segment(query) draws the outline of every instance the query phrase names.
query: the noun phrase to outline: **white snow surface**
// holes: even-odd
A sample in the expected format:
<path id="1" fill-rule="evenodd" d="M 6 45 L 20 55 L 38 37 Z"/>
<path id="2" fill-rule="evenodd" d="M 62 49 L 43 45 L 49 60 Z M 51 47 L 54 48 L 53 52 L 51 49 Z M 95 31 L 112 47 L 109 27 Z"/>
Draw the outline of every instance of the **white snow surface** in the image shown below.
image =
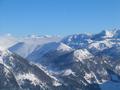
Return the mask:
<path id="1" fill-rule="evenodd" d="M 42 37 L 37 37 L 33 36 L 35 37 L 31 36 L 33 37 L 27 37 L 23 39 L 21 39 L 21 41 L 14 46 L 12 47 L 11 51 L 14 52 L 23 57 L 26 57 L 30 54 L 37 49 L 41 47 L 45 44 L 52 42 L 59 42 L 61 38 L 59 37 L 54 36 L 44 37 L 46 36 Z"/>
<path id="2" fill-rule="evenodd" d="M 42 83 L 34 74 L 30 73 L 25 73 L 27 74 L 21 74 L 16 77 L 17 81 L 21 83 L 23 83 L 23 80 L 27 80 L 26 79 L 31 81 L 31 84 L 38 85 L 41 83 Z"/>
<path id="3" fill-rule="evenodd" d="M 57 55 L 61 55 L 72 51 L 73 49 L 70 47 L 62 43 L 56 42 L 50 42 L 52 43 L 48 43 L 41 46 L 37 46 L 39 47 L 36 49 L 30 54 L 29 55 L 27 58 L 27 59 L 31 60 L 35 61 L 33 60 L 38 60 L 39 57 L 39 59 L 47 53 L 56 52 Z"/>
<path id="4" fill-rule="evenodd" d="M 84 59 L 88 59 L 93 57 L 93 55 L 86 49 L 79 49 L 74 51 L 74 56 L 77 62 L 79 61 L 83 62 Z"/>
<path id="5" fill-rule="evenodd" d="M 62 85 L 59 80 L 58 78 L 57 78 L 53 75 L 52 74 L 56 72 L 50 71 L 49 71 L 44 67 L 40 64 L 35 63 L 35 65 L 36 65 L 42 70 L 50 77 L 53 79 L 54 79 L 53 84 L 55 87 L 61 86 Z"/>
<path id="6" fill-rule="evenodd" d="M 85 77 L 84 75 L 85 80 L 89 83 L 93 83 L 91 81 L 92 77 L 93 79 L 94 77 L 92 73 L 85 73 Z"/>
<path id="7" fill-rule="evenodd" d="M 74 72 L 70 69 L 68 69 L 64 71 L 63 76 L 65 76 L 74 75 L 75 77 L 75 72 Z"/>
<path id="8" fill-rule="evenodd" d="M 57 48 L 58 52 L 59 51 L 65 52 L 64 51 L 66 52 L 67 51 L 72 51 L 72 48 L 66 45 L 67 44 L 60 43 L 60 44 Z"/>
<path id="9" fill-rule="evenodd" d="M 113 47 L 117 45 L 119 45 L 120 47 L 120 41 L 119 43 L 120 39 L 104 39 L 106 40 L 96 41 L 95 41 L 88 45 L 88 48 L 92 50 L 97 50 L 101 51 L 105 49 Z M 117 43 L 116 44 L 116 42 L 117 42 Z"/>
<path id="10" fill-rule="evenodd" d="M 55 87 L 61 86 L 62 84 L 57 81 L 54 81 L 53 84 Z"/>
<path id="11" fill-rule="evenodd" d="M 111 31 L 107 30 L 102 31 L 104 32 L 105 36 L 102 37 L 105 38 L 110 38 L 114 36 L 115 32 L 114 30 Z"/>

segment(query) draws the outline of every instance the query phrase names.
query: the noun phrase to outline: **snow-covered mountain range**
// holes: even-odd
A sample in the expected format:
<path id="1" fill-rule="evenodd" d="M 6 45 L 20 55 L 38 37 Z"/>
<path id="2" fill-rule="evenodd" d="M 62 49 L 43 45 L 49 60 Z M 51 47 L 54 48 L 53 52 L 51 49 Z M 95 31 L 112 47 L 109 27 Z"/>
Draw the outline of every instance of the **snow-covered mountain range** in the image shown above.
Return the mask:
<path id="1" fill-rule="evenodd" d="M 100 32 L 101 33 L 95 34 L 78 34 L 70 35 L 65 37 L 51 36 L 36 36 L 24 37 L 20 39 L 13 37 L 9 35 L 4 37 L 0 37 L 1 42 L 0 45 L 0 90 L 119 90 L 120 88 L 120 31 L 119 29 L 115 29 L 108 31 L 108 30 Z"/>

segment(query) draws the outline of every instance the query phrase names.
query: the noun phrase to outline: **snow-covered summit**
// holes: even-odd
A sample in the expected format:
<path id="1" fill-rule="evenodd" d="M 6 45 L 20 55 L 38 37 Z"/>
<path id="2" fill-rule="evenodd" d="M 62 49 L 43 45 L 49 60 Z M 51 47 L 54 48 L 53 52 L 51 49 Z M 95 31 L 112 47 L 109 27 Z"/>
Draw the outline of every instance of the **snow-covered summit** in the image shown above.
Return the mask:
<path id="1" fill-rule="evenodd" d="M 94 51 L 98 50 L 102 51 L 102 50 L 116 46 L 120 46 L 120 29 L 115 29 L 111 30 L 104 30 L 99 33 L 95 34 L 76 34 L 70 35 L 64 38 L 63 38 L 62 42 L 75 49 L 85 48 L 91 50 L 96 50 Z"/>
<path id="2" fill-rule="evenodd" d="M 56 49 L 56 50 L 64 52 L 65 51 L 71 51 L 72 49 L 72 48 L 63 43 L 59 43 L 57 48 Z"/>
<path id="3" fill-rule="evenodd" d="M 73 49 L 72 48 L 68 46 L 63 43 L 55 42 L 50 42 L 52 43 L 48 43 L 43 45 L 36 48 L 36 50 L 35 50 L 30 54 L 29 54 L 27 58 L 31 60 L 31 59 L 34 60 L 38 59 L 39 57 L 39 59 L 46 54 L 51 53 L 53 53 L 57 55 L 61 55 L 72 51 Z"/>
<path id="4" fill-rule="evenodd" d="M 105 39 L 112 39 L 116 38 L 119 39 L 120 37 L 120 29 L 114 29 L 110 30 L 104 30 L 101 32 L 97 34 L 93 35 L 93 39 L 98 39 L 96 40 Z"/>
<path id="5" fill-rule="evenodd" d="M 19 55 L 23 57 L 26 57 L 40 47 L 47 43 L 54 42 L 60 42 L 58 41 L 62 38 L 58 37 L 52 36 L 54 37 L 50 36 L 52 37 L 39 37 L 35 36 L 33 37 L 34 36 L 30 37 L 22 38 L 21 41 L 16 44 L 9 49 L 11 51 L 18 54 Z"/>
<path id="6" fill-rule="evenodd" d="M 109 38 L 113 37 L 114 33 L 113 31 L 103 30 L 103 31 L 97 34 L 95 34 L 94 38 L 97 38 L 95 39 L 99 38 L 103 39 L 102 38 L 104 39 L 105 38 Z"/>
<path id="7" fill-rule="evenodd" d="M 103 85 L 109 81 L 113 83 L 120 82 L 119 77 L 120 77 L 120 45 L 120 30 L 115 30 L 111 31 L 103 31 L 100 33 L 92 35 L 93 34 L 76 34 L 65 37 L 62 41 L 60 37 L 46 36 L 42 36 L 44 37 L 34 35 L 20 39 L 17 44 L 13 46 L 7 51 L 5 50 L 10 46 L 8 45 L 12 46 L 11 41 L 15 41 L 14 40 L 9 38 L 5 39 L 5 44 L 3 38 L 3 42 L 1 38 L 0 53 L 0 67 L 5 67 L 9 69 L 12 74 L 16 76 L 15 80 L 20 86 L 21 87 L 25 87 L 25 89 L 37 90 L 37 88 L 41 90 L 47 90 L 45 89 L 54 90 L 59 90 L 57 89 L 63 90 L 61 89 L 67 90 L 71 89 L 72 90 L 79 90 L 77 89 L 86 90 L 99 90 L 101 85 Z M 0 83 L 5 80 L 0 79 Z M 6 75 L 1 76 L 3 74 L 0 74 L 0 75 L 2 78 Z M 114 76 L 119 78 L 116 79 L 113 78 Z M 7 37 L 11 37 L 9 34 Z M 12 51 L 10 52 L 9 52 L 10 49 Z M 10 43 L 8 43 L 9 41 L 10 39 Z M 15 89 L 13 90 L 17 90 L 19 89 Z M 6 81 L 9 80 L 8 78 Z M 3 47 L 8 47 L 6 48 Z M 32 78 L 29 77 L 34 77 Z M 118 80 L 116 81 L 113 80 Z"/>
<path id="8" fill-rule="evenodd" d="M 74 57 L 76 60 L 77 61 L 83 61 L 81 60 L 92 58 L 94 56 L 86 49 L 77 49 L 79 50 L 75 50 L 74 53 Z"/>

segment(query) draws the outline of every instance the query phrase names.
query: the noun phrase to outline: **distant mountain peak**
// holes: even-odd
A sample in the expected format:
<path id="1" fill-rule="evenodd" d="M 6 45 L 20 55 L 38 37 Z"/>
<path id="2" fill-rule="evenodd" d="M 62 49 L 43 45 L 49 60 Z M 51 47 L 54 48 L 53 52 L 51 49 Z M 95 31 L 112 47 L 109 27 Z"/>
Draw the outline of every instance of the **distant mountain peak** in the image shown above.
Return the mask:
<path id="1" fill-rule="evenodd" d="M 59 50 L 66 51 L 71 51 L 72 49 L 72 48 L 68 46 L 63 43 L 59 43 L 59 46 L 57 48 L 58 52 Z"/>
<path id="2" fill-rule="evenodd" d="M 74 56 L 77 62 L 78 61 L 82 61 L 83 62 L 82 60 L 87 59 L 89 59 L 93 57 L 93 55 L 86 49 L 79 49 L 74 51 Z"/>

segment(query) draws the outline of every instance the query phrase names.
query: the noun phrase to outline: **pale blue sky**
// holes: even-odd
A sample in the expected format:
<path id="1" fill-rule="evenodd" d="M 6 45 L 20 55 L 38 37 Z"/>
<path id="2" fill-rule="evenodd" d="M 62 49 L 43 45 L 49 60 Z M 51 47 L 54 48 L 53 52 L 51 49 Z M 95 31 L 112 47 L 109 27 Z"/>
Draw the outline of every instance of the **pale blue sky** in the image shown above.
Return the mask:
<path id="1" fill-rule="evenodd" d="M 0 34 L 11 33 L 11 34 L 21 36 L 29 34 L 52 35 L 65 35 L 77 33 L 91 32 L 94 33 L 99 32 L 104 29 L 117 28 L 119 28 L 120 24 L 120 0 L 0 0 Z"/>

